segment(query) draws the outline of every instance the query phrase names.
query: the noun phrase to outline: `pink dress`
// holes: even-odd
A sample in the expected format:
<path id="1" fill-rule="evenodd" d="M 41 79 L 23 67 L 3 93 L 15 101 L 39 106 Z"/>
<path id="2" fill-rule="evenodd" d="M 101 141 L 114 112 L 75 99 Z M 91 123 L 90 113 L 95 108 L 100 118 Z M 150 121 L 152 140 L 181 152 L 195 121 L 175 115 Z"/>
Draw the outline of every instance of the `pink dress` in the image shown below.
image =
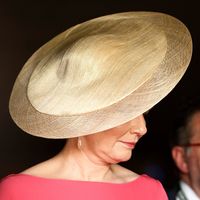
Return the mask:
<path id="1" fill-rule="evenodd" d="M 141 175 L 135 180 L 131 182 L 125 183 L 112 183 L 94 182 L 82 181 L 55 179 L 44 178 L 30 175 L 20 174 L 12 174 L 2 179 L 0 183 L 0 200 L 166 200 L 168 199 L 164 190 L 160 182 L 145 175 Z"/>

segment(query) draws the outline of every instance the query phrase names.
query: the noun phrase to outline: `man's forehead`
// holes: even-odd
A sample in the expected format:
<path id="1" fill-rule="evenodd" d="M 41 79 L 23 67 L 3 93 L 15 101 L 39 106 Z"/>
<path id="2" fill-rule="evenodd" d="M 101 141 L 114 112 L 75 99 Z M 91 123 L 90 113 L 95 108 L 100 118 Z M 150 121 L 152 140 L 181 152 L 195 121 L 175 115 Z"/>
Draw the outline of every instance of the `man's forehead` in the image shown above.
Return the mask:
<path id="1" fill-rule="evenodd" d="M 192 138 L 195 139 L 195 138 L 199 140 L 200 142 L 200 111 L 199 111 L 195 113 L 192 117 L 189 124 L 190 128 L 190 129 L 192 132 Z"/>

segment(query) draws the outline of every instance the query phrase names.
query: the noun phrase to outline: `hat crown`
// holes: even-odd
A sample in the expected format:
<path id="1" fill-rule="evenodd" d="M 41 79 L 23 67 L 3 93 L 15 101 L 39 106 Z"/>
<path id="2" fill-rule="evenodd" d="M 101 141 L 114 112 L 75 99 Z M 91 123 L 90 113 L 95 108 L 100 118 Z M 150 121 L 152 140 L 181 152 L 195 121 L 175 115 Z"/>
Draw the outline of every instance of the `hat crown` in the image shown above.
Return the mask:
<path id="1" fill-rule="evenodd" d="M 114 20 L 107 20 L 106 23 L 104 18 L 90 21 L 74 28 L 69 34 L 67 33 L 62 43 L 59 43 L 55 49 L 50 50 L 36 66 L 30 78 L 28 86 L 28 97 L 32 105 L 40 112 L 53 115 L 79 114 L 93 111 L 104 108 L 128 96 L 147 80 L 155 69 L 162 61 L 165 55 L 167 47 L 166 37 L 161 29 L 150 23 L 140 19 L 136 21 L 133 16 L 124 21 L 124 17 L 120 18 L 118 17 Z"/>

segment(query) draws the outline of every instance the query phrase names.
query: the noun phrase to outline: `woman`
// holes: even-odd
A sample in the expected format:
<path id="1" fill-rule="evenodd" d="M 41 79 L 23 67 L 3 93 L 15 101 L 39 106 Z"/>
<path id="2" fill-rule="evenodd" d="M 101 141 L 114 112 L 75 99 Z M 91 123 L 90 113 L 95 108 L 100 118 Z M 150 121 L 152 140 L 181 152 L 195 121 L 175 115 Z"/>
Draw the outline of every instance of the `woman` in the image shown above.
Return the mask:
<path id="1" fill-rule="evenodd" d="M 127 160 L 131 157 L 132 150 L 138 141 L 147 132 L 143 114 L 161 100 L 172 90 L 183 75 L 191 59 L 192 45 L 190 33 L 184 25 L 178 20 L 165 14 L 152 12 L 128 12 L 110 15 L 94 19 L 75 26 L 67 30 L 40 48 L 27 62 L 20 73 L 13 88 L 9 106 L 11 115 L 16 124 L 26 132 L 36 136 L 48 138 L 68 138 L 67 143 L 59 154 L 52 158 L 28 169 L 18 174 L 13 174 L 4 178 L 0 185 L 0 192 L 1 200 L 14 199 L 44 199 L 60 199 L 87 199 L 113 199 L 117 200 L 126 199 L 164 200 L 168 198 L 159 182 L 145 175 L 139 175 L 117 164 Z"/>

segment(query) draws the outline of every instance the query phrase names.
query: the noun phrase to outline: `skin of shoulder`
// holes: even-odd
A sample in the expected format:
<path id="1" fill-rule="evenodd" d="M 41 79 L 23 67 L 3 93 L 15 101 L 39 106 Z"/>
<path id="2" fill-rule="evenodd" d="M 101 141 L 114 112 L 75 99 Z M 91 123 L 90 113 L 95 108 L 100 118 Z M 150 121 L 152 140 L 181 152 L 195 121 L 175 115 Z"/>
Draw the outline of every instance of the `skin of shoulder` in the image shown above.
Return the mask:
<path id="1" fill-rule="evenodd" d="M 129 182 L 134 180 L 138 178 L 139 176 L 141 176 L 136 173 L 118 164 L 115 164 L 111 166 L 112 169 L 115 174 L 119 177 L 120 177 L 126 181 L 124 182 Z"/>
<path id="2" fill-rule="evenodd" d="M 48 161 L 45 161 L 29 168 L 21 172 L 21 174 L 26 174 L 34 176 L 42 177 L 47 178 L 62 178 L 60 177 L 56 177 L 56 170 L 54 169 L 55 165 L 53 166 L 52 167 L 53 162 L 50 160 L 46 160 Z M 114 174 L 120 179 L 124 180 L 125 182 L 129 182 L 134 180 L 138 178 L 139 176 L 138 174 L 124 167 L 117 164 L 113 164 L 112 166 L 111 164 L 111 168 Z"/>

